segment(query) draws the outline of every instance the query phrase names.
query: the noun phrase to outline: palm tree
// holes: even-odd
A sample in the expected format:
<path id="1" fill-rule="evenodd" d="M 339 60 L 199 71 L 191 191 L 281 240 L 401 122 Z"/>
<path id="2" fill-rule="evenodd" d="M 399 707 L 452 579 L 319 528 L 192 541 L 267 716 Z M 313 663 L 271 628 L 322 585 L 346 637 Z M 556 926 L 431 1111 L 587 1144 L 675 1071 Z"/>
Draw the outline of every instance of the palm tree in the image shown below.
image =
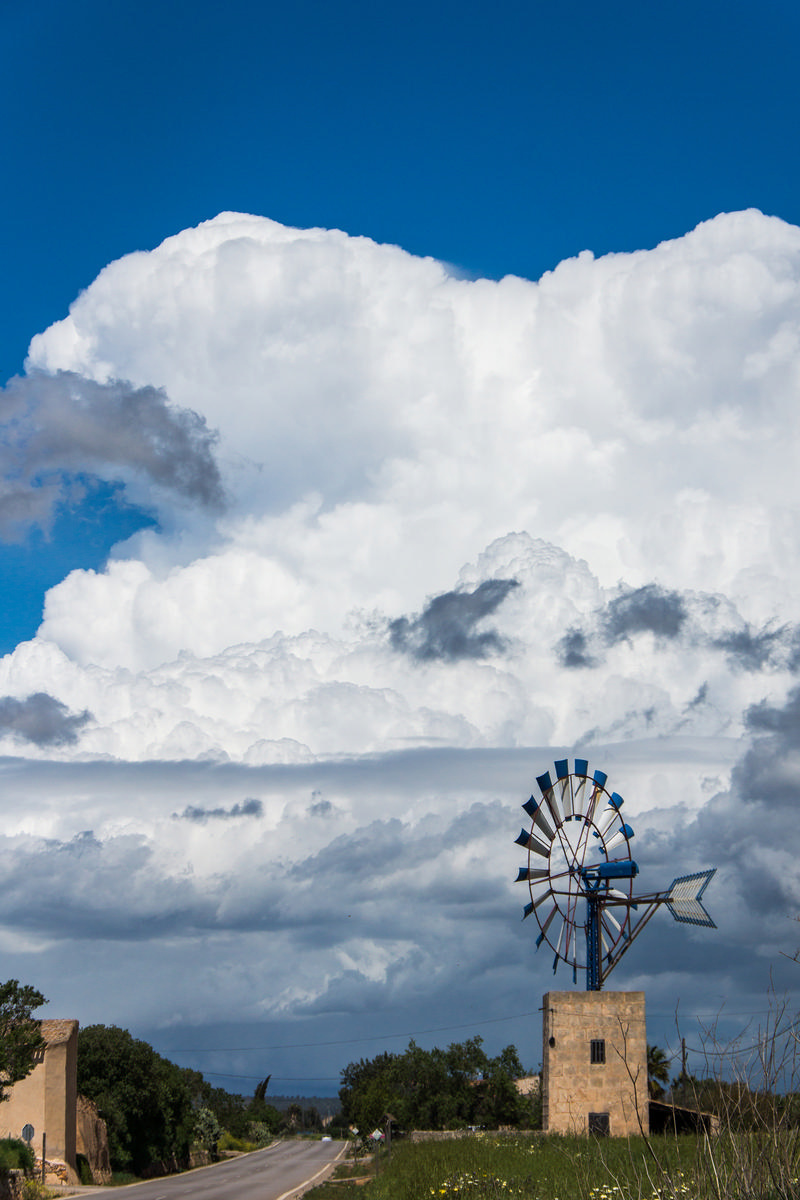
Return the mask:
<path id="1" fill-rule="evenodd" d="M 659 1046 L 652 1046 L 647 1044 L 647 1067 L 649 1095 L 651 1099 L 661 1099 L 665 1093 L 664 1085 L 669 1082 L 669 1064 L 671 1060 Z"/>

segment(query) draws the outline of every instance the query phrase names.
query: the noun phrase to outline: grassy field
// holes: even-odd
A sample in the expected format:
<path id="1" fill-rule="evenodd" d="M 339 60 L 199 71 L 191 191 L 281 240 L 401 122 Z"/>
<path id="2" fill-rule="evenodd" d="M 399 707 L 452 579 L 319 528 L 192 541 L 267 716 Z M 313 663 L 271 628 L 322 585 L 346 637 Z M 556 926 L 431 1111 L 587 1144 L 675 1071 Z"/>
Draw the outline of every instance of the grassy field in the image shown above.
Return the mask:
<path id="1" fill-rule="evenodd" d="M 364 1185 L 347 1176 L 352 1166 L 341 1170 L 339 1177 L 308 1194 L 307 1200 L 346 1200 L 390 1200 L 712 1200 L 799 1200 L 796 1158 L 790 1171 L 771 1169 L 771 1162 L 764 1159 L 756 1170 L 730 1169 L 745 1160 L 721 1139 L 712 1147 L 699 1136 L 653 1137 L 647 1145 L 643 1138 L 591 1140 L 584 1138 L 479 1135 L 468 1139 L 415 1144 L 395 1142 L 390 1161 L 380 1154 L 374 1166 L 374 1177 Z M 757 1154 L 745 1156 L 750 1164 L 759 1162 Z M 365 1175 L 368 1169 L 364 1164 L 358 1172 Z"/>

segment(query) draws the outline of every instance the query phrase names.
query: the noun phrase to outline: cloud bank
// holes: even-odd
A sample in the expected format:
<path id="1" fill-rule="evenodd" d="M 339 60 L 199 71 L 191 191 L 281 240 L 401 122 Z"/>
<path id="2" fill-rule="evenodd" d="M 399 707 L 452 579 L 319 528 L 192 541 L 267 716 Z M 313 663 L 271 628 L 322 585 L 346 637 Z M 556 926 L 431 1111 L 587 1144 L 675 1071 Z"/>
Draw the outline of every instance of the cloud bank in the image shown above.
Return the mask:
<path id="1" fill-rule="evenodd" d="M 669 1013 L 681 989 L 713 1009 L 721 989 L 751 1009 L 774 956 L 792 948 L 799 893 L 794 823 L 800 624 L 797 402 L 800 373 L 800 230 L 753 211 L 721 216 L 650 252 L 571 259 L 538 281 L 456 279 L 442 264 L 336 231 L 288 229 L 266 219 L 229 213 L 108 266 L 56 325 L 32 339 L 26 378 L 7 385 L 4 414 L 12 436 L 3 459 L 7 528 L 47 519 L 81 471 L 119 481 L 161 521 L 118 547 L 103 572 L 75 571 L 48 593 L 39 635 L 0 661 L 0 750 L 6 753 L 4 861 L 9 945 L 20 955 L 92 942 L 125 941 L 137 963 L 162 963 L 172 1005 L 134 1003 L 104 974 L 103 995 L 141 1023 L 207 1026 L 235 1009 L 241 1021 L 311 1023 L 379 1011 L 445 1016 L 467 983 L 472 1013 L 519 1012 L 553 981 L 522 954 L 512 840 L 533 779 L 562 753 L 600 754 L 637 832 L 637 859 L 655 888 L 692 869 L 717 864 L 719 939 L 667 927 L 630 955 L 618 986 L 644 986 Z M 199 946 L 212 946 L 218 967 L 187 968 Z"/>

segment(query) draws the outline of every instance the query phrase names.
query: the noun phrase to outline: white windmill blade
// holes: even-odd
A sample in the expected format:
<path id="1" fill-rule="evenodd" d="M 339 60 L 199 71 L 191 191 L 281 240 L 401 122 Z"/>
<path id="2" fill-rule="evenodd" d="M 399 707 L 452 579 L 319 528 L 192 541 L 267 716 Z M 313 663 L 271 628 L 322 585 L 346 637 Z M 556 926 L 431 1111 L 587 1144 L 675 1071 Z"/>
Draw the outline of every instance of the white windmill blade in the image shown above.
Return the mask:
<path id="1" fill-rule="evenodd" d="M 585 807 L 585 791 L 588 780 L 588 765 L 585 760 L 576 760 L 576 772 L 577 784 L 573 787 L 572 798 L 572 806 L 573 816 L 580 818 L 583 815 Z M 577 770 L 579 763 L 583 769 L 583 773 Z"/>
<path id="2" fill-rule="evenodd" d="M 557 905 L 554 905 L 541 927 L 541 931 L 536 940 L 536 948 L 538 949 L 546 938 L 548 930 L 559 910 Z"/>
<path id="3" fill-rule="evenodd" d="M 628 825 L 623 823 L 620 828 L 609 840 L 604 842 L 606 853 L 608 853 L 620 846 L 624 842 L 629 841 L 634 835 L 633 829 Z"/>
<path id="4" fill-rule="evenodd" d="M 543 799 L 549 810 L 556 827 L 557 827 L 563 822 L 563 813 L 559 805 L 549 771 L 547 771 L 537 777 L 537 783 L 542 793 Z"/>
<path id="5" fill-rule="evenodd" d="M 524 906 L 522 919 L 524 920 L 534 912 L 548 897 L 553 898 L 553 892 L 549 887 L 535 900 Z"/>
<path id="6" fill-rule="evenodd" d="M 551 842 L 555 835 L 554 831 L 542 810 L 543 801 L 537 803 L 532 795 L 529 800 L 522 806 L 523 810 L 529 815 L 536 826 Z"/>
<path id="7" fill-rule="evenodd" d="M 704 871 L 677 878 L 672 882 L 665 897 L 665 901 L 674 919 L 680 923 L 686 923 L 716 929 L 716 925 L 700 901 L 711 879 L 715 875 L 716 867 Z"/>
<path id="8" fill-rule="evenodd" d="M 624 802 L 621 796 L 616 792 L 609 798 L 609 807 L 602 812 L 595 822 L 596 828 L 595 837 L 604 837 L 619 816 L 619 811 Z"/>

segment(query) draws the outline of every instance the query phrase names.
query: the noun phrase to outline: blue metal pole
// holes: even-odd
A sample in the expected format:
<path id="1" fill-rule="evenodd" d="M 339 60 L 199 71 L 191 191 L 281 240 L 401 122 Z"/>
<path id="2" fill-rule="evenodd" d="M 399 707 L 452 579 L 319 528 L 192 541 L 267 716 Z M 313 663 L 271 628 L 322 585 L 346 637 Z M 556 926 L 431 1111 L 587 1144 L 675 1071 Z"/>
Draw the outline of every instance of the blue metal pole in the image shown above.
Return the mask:
<path id="1" fill-rule="evenodd" d="M 586 927 L 587 955 L 586 978 L 586 991 L 601 990 L 602 985 L 601 974 L 601 950 L 600 921 L 601 903 L 600 898 L 596 891 L 590 890 L 587 894 L 587 903 L 588 909 Z"/>

